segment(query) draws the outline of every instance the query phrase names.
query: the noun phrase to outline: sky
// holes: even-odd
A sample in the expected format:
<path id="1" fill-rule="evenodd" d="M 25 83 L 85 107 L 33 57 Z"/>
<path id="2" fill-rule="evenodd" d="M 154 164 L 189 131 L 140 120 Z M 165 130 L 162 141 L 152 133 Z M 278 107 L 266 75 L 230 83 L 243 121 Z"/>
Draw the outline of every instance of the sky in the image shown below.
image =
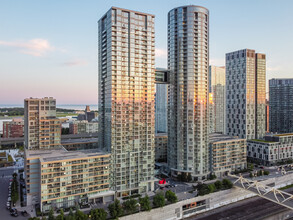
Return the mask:
<path id="1" fill-rule="evenodd" d="M 57 99 L 57 104 L 98 104 L 98 68 L 97 64 L 98 38 L 98 28 L 97 21 L 113 6 L 154 14 L 155 18 L 156 53 L 156 67 L 167 67 L 167 14 L 173 8 L 185 5 L 197 5 L 207 7 L 210 12 L 210 64 L 224 66 L 225 62 L 225 53 L 247 48 L 267 55 L 267 79 L 276 78 L 293 78 L 292 62 L 293 58 L 293 0 L 168 0 L 71 0 L 0 0 L 0 104 L 22 104 L 24 99 L 30 97 L 53 97 Z"/>

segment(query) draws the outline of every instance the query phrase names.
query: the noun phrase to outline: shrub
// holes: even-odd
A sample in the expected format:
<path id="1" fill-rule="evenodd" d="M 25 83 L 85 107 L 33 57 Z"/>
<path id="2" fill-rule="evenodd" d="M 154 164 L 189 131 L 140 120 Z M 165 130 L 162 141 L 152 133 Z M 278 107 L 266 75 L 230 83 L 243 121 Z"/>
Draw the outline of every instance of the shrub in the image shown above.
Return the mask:
<path id="1" fill-rule="evenodd" d="M 209 184 L 208 187 L 210 193 L 213 193 L 216 189 L 215 185 L 213 184 Z"/>
<path id="2" fill-rule="evenodd" d="M 176 203 L 178 200 L 176 194 L 170 190 L 168 190 L 167 192 L 166 190 L 165 197 L 170 203 Z"/>
<path id="3" fill-rule="evenodd" d="M 217 180 L 214 184 L 216 189 L 219 190 L 221 190 L 223 186 L 222 187 L 222 182 L 219 180 Z"/>
<path id="4" fill-rule="evenodd" d="M 153 205 L 156 207 L 163 207 L 165 204 L 165 198 L 163 194 L 164 193 L 159 193 L 155 195 L 153 199 Z"/>
<path id="5" fill-rule="evenodd" d="M 146 211 L 150 211 L 151 210 L 151 206 L 150 201 L 148 195 L 144 196 L 146 197 L 140 198 L 139 197 L 139 202 L 141 206 L 141 209 Z"/>
<path id="6" fill-rule="evenodd" d="M 223 179 L 222 182 L 223 186 L 225 189 L 229 189 L 233 187 L 233 185 L 231 181 L 227 179 Z"/>

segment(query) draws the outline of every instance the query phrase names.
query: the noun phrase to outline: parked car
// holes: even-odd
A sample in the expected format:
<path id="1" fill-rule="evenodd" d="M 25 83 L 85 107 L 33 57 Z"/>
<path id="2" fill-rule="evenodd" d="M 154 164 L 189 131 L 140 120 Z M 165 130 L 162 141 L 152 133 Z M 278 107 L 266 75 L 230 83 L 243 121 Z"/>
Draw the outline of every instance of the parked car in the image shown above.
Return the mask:
<path id="1" fill-rule="evenodd" d="M 11 202 L 11 197 L 8 197 L 8 202 Z"/>
<path id="2" fill-rule="evenodd" d="M 11 216 L 17 217 L 18 216 L 18 212 L 16 208 L 11 208 L 10 211 Z"/>
<path id="3" fill-rule="evenodd" d="M 7 205 L 6 207 L 9 211 L 11 207 L 11 203 L 9 202 L 7 202 Z"/>

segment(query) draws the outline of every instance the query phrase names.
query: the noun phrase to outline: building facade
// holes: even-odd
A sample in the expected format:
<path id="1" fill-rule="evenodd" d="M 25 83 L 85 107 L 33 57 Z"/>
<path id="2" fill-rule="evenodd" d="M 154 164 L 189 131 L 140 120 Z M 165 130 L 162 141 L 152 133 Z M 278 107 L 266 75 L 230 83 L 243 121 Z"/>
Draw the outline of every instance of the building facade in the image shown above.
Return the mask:
<path id="1" fill-rule="evenodd" d="M 217 133 L 212 133 L 214 134 L 210 134 L 211 165 L 211 169 L 214 174 L 218 177 L 223 177 L 229 172 L 237 170 L 241 170 L 247 167 L 246 150 L 247 146 L 246 145 L 246 139 L 240 139 L 225 135 Z"/>
<path id="2" fill-rule="evenodd" d="M 27 149 L 45 149 L 52 148 L 60 146 L 61 138 L 61 120 L 56 117 L 56 100 L 50 97 L 50 98 L 45 97 L 41 99 L 35 98 L 29 98 L 24 100 L 24 107 L 25 139 L 25 145 Z"/>
<path id="3" fill-rule="evenodd" d="M 64 208 L 75 207 L 78 205 L 84 205 L 90 203 L 106 203 L 114 200 L 114 192 L 109 190 L 110 188 L 109 177 L 110 155 L 93 150 L 67 152 L 63 147 L 59 149 L 43 150 L 26 150 L 25 155 L 25 165 L 27 197 L 27 205 L 39 204 L 42 212 L 48 212 L 52 208 Z"/>
<path id="4" fill-rule="evenodd" d="M 71 121 L 69 124 L 69 133 L 71 134 L 75 134 L 98 133 L 98 129 L 99 127 L 98 122 L 89 122 L 86 120 L 82 120 L 84 121 Z"/>
<path id="5" fill-rule="evenodd" d="M 269 118 L 269 122 L 270 132 L 283 133 L 288 133 L 293 132 L 293 78 L 289 79 L 273 79 L 269 80 L 269 92 L 270 98 L 269 113 L 270 111 Z"/>
<path id="6" fill-rule="evenodd" d="M 264 137 L 264 140 L 260 140 L 256 139 L 247 141 L 247 155 L 248 159 L 252 162 L 259 163 L 268 166 L 276 165 L 281 162 L 286 163 L 292 163 L 293 159 L 293 136 L 292 132 L 287 134 L 278 134 Z"/>
<path id="7" fill-rule="evenodd" d="M 24 123 L 23 119 L 19 118 L 13 118 L 13 120 L 11 121 L 4 121 L 3 124 L 3 138 L 12 138 L 23 137 L 24 135 Z"/>
<path id="8" fill-rule="evenodd" d="M 265 54 L 254 53 L 256 52 L 253 50 L 245 49 L 226 54 L 226 133 L 229 135 L 247 139 L 263 138 L 265 134 L 265 103 L 266 99 L 265 95 L 266 63 L 266 58 Z"/>
<path id="9" fill-rule="evenodd" d="M 158 162 L 167 162 L 167 149 L 168 137 L 166 133 L 157 133 L 155 137 L 155 161 Z"/>
<path id="10" fill-rule="evenodd" d="M 154 190 L 155 128 L 155 46 L 154 15 L 113 7 L 99 20 L 99 89 L 99 147 L 111 153 L 112 157 L 111 183 L 112 189 L 116 191 L 118 197 L 132 194 L 148 192 Z"/>
<path id="11" fill-rule="evenodd" d="M 156 84 L 155 106 L 155 133 L 167 133 L 168 129 L 167 117 L 168 101 L 168 85 L 166 84 Z"/>
<path id="12" fill-rule="evenodd" d="M 225 67 L 211 66 L 209 66 L 209 92 L 213 94 L 213 106 L 212 110 L 213 118 L 214 120 L 210 123 L 213 125 L 209 125 L 214 128 L 213 132 L 225 134 L 225 119 L 226 115 L 225 108 L 226 99 L 225 94 L 225 86 L 226 82 L 225 77 Z"/>
<path id="13" fill-rule="evenodd" d="M 208 67 L 209 61 L 209 11 L 203 7 L 190 5 L 172 9 L 168 14 L 168 68 L 170 72 L 169 97 L 168 104 L 168 165 L 171 169 L 171 174 L 175 176 L 183 172 L 191 174 L 194 179 L 198 179 L 205 178 L 209 172 L 208 126 Z"/>

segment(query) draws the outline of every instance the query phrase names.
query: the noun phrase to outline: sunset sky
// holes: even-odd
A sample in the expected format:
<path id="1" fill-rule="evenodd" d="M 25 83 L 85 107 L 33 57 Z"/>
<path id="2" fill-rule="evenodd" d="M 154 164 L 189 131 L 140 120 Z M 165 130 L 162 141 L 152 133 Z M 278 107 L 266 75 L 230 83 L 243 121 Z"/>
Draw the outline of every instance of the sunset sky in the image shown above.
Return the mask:
<path id="1" fill-rule="evenodd" d="M 210 65 L 225 65 L 225 53 L 245 48 L 254 49 L 258 52 L 267 54 L 267 79 L 276 78 L 293 78 L 292 64 L 293 56 L 293 0 L 247 0 L 243 1 L 229 0 L 150 0 L 146 1 L 134 0 L 82 0 L 59 1 L 55 0 L 45 1 L 30 0 L 20 1 L 0 0 L 0 104 L 22 104 L 25 97 L 38 97 L 51 96 L 57 99 L 58 104 L 97 104 L 97 98 L 98 73 L 97 62 L 98 30 L 97 21 L 113 6 L 155 14 L 156 34 L 156 67 L 167 67 L 167 13 L 175 7 L 192 4 L 207 7 L 210 11 Z"/>

